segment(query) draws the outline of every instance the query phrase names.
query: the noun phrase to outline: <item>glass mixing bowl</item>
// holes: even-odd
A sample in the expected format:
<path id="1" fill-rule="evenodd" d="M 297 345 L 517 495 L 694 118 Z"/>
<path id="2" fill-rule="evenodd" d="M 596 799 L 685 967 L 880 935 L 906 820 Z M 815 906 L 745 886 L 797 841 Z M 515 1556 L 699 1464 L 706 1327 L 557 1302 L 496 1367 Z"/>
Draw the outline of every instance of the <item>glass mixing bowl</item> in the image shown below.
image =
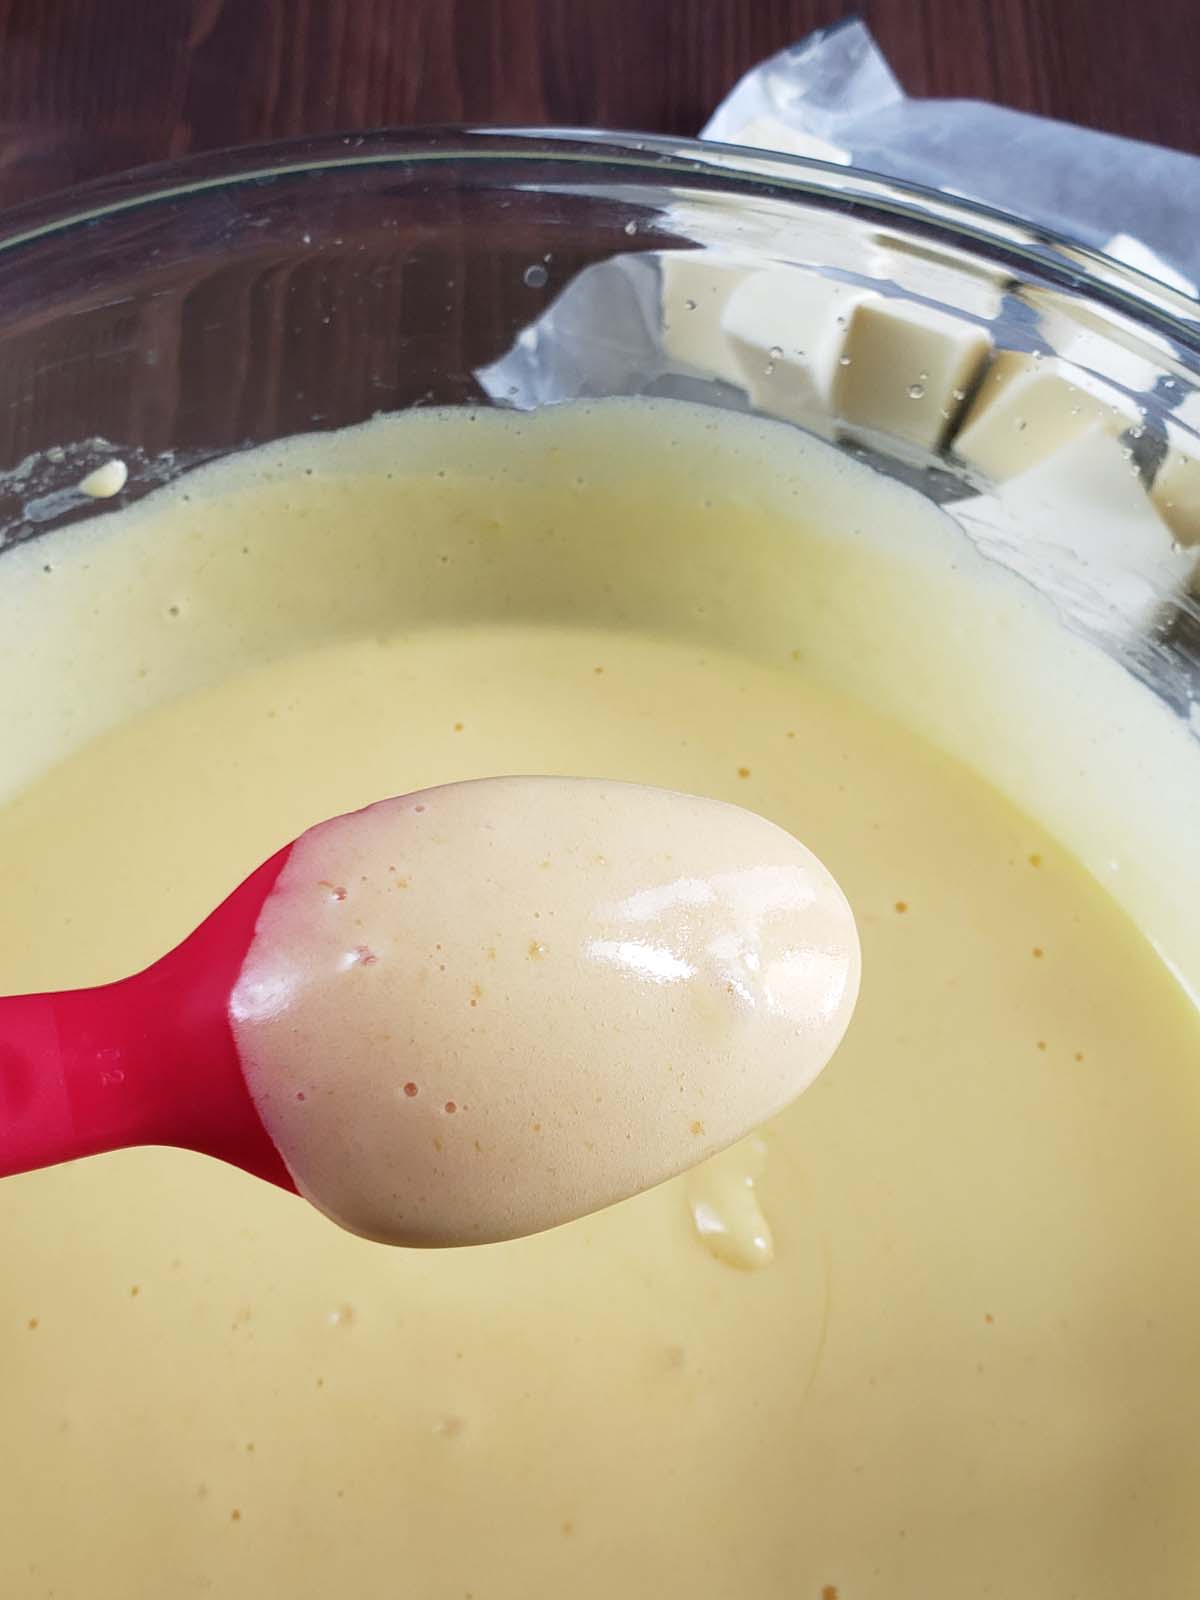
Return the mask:
<path id="1" fill-rule="evenodd" d="M 575 397 L 654 393 L 785 418 L 932 496 L 984 553 L 1045 593 L 1063 623 L 1118 660 L 1200 737 L 1200 621 L 1195 592 L 1200 520 L 1200 306 L 1116 263 L 980 207 L 841 167 L 677 141 L 519 131 L 360 135 L 223 154 L 115 179 L 0 216 L 0 584 L 7 552 L 67 522 L 96 520 L 206 460 L 282 437 L 357 423 L 379 412 L 434 405 L 536 406 Z M 89 498 L 80 481 L 116 455 L 129 465 L 128 481 L 111 498 Z M 1163 889 L 1190 919 L 1187 863 L 1171 862 Z M 88 629 L 119 628 L 119 602 L 97 593 Z M 1102 783 L 1120 784 L 1126 754 L 1119 736 L 1104 757 Z M 11 649 L 4 667 L 18 694 L 25 665 Z"/>
<path id="2" fill-rule="evenodd" d="M 482 403 L 525 407 L 573 397 L 652 392 L 783 416 L 936 497 L 986 552 L 1050 594 L 1065 625 L 1089 634 L 1188 716 L 1198 689 L 1194 542 L 1200 539 L 1200 305 L 1120 264 L 983 207 L 837 166 L 695 143 L 594 133 L 433 131 L 302 141 L 212 156 L 115 178 L 22 208 L 0 219 L 0 549 L 67 521 L 102 514 L 205 459 L 293 433 L 335 428 L 405 406 Z M 131 469 L 123 493 L 104 503 L 75 492 L 83 473 L 116 452 Z"/>

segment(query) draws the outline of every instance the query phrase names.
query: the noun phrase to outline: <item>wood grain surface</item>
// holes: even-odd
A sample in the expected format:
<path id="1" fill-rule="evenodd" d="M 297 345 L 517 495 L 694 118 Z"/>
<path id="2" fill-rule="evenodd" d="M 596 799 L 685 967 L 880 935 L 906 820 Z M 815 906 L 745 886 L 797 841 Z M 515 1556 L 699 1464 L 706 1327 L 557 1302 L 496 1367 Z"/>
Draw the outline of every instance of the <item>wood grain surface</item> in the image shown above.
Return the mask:
<path id="1" fill-rule="evenodd" d="M 1200 0 L 832 0 L 0 0 L 0 205 L 35 196 L 82 179 L 195 151 L 303 133 L 431 122 L 552 123 L 694 133 L 737 77 L 760 58 L 851 12 L 866 17 L 908 93 L 986 99 L 1186 149 L 1200 150 Z"/>

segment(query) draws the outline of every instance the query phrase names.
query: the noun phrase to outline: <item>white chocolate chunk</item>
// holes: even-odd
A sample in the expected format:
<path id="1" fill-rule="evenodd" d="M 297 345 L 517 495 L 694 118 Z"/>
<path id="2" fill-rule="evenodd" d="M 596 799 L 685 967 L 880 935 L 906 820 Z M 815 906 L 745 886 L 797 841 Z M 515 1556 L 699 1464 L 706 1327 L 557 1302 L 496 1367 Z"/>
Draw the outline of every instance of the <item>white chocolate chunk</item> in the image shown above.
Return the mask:
<path id="1" fill-rule="evenodd" d="M 1143 355 L 1122 345 L 1109 335 L 1081 326 L 1072 330 L 1059 340 L 1052 341 L 1061 358 L 1075 367 L 1085 371 L 1101 383 L 1108 381 L 1134 392 L 1147 394 L 1154 389 L 1162 367 L 1148 354 Z"/>
<path id="2" fill-rule="evenodd" d="M 1162 604 L 1188 582 L 1195 556 L 1178 548 L 1169 529 L 1147 495 L 1124 449 L 1103 421 L 1094 422 L 1086 432 L 1027 471 L 1009 479 L 993 493 L 959 503 L 955 512 L 986 549 L 1009 567 L 1031 578 L 1069 613 L 1110 633 L 1141 632 L 1152 624 Z"/>
<path id="3" fill-rule="evenodd" d="M 729 142 L 767 151 L 799 156 L 841 165 L 850 165 L 851 158 L 848 151 L 814 135 L 791 128 L 774 118 L 768 116 L 754 118 L 736 130 Z"/>
<path id="4" fill-rule="evenodd" d="M 1193 391 L 1184 398 L 1165 425 L 1167 450 L 1155 476 L 1150 492 L 1159 513 L 1179 544 L 1189 546 L 1200 544 L 1200 391 Z"/>
<path id="5" fill-rule="evenodd" d="M 1172 355 L 1169 341 L 1114 312 L 1081 305 L 1077 297 L 1056 289 L 1022 286 L 1018 297 L 1037 312 L 1039 332 L 1044 338 L 1046 348 L 1067 363 L 1094 376 L 1098 380 L 1138 393 L 1151 391 Z"/>
<path id="6" fill-rule="evenodd" d="M 1026 471 L 1098 426 L 1114 435 L 1137 423 L 1139 414 L 1134 403 L 1106 382 L 1055 356 L 1038 358 L 1025 352 L 1004 351 L 996 355 L 952 444 L 956 454 L 967 463 L 998 482 Z"/>
<path id="7" fill-rule="evenodd" d="M 1157 510 L 1179 544 L 1190 547 L 1200 544 L 1200 439 L 1184 430 L 1167 425 L 1168 451 L 1155 476 L 1150 493 Z"/>
<path id="8" fill-rule="evenodd" d="M 89 497 L 99 499 L 112 498 L 124 488 L 128 478 L 128 469 L 126 463 L 117 457 L 90 471 L 81 481 L 78 486 L 80 492 Z"/>
<path id="9" fill-rule="evenodd" d="M 781 267 L 762 270 L 745 279 L 728 299 L 721 323 L 738 379 L 756 408 L 771 416 L 809 426 L 829 424 L 834 407 L 832 397 L 847 328 L 856 307 L 866 299 L 876 298 L 873 292 L 797 268 Z"/>
<path id="10" fill-rule="evenodd" d="M 941 443 L 963 398 L 975 381 L 992 348 L 991 338 L 982 328 L 954 315 L 908 300 L 861 297 L 852 310 L 833 390 L 834 408 L 845 423 L 890 434 L 931 450 Z"/>
<path id="11" fill-rule="evenodd" d="M 984 321 L 995 320 L 1001 313 L 1004 295 L 1010 280 L 999 270 L 948 246 L 936 250 L 916 247 L 907 236 L 884 230 L 877 234 L 877 243 L 886 254 L 876 273 L 904 292 L 938 302 L 951 311 L 959 311 Z"/>
<path id="12" fill-rule="evenodd" d="M 665 252 L 662 258 L 662 299 L 663 345 L 667 354 L 676 362 L 701 373 L 738 385 L 742 381 L 721 327 L 722 314 L 733 291 L 756 270 L 743 260 L 707 250 Z"/>

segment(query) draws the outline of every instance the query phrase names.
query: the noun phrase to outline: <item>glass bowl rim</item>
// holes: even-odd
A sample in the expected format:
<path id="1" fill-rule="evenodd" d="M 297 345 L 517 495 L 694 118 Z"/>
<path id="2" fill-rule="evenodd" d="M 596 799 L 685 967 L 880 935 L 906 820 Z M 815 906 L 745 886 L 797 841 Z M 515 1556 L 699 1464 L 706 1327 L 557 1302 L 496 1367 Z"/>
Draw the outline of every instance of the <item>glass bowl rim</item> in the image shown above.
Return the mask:
<path id="1" fill-rule="evenodd" d="M 144 207 L 282 179 L 390 166 L 413 167 L 451 161 L 611 168 L 611 181 L 641 181 L 655 188 L 688 178 L 742 197 L 806 200 L 851 212 L 858 206 L 940 236 L 942 242 L 987 257 L 1015 277 L 1024 271 L 1071 295 L 1086 297 L 1176 343 L 1200 375 L 1200 302 L 1148 275 L 1073 238 L 986 204 L 867 169 L 709 140 L 598 129 L 548 126 L 487 127 L 449 124 L 314 135 L 228 147 L 108 175 L 0 210 L 0 264 L 27 245 Z"/>

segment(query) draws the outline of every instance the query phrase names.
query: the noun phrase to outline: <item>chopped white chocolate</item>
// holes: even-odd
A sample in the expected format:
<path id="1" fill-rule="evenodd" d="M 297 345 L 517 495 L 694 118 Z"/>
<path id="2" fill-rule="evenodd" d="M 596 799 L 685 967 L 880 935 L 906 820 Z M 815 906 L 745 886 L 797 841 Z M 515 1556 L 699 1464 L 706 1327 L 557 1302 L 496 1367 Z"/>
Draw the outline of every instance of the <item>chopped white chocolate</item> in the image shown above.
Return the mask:
<path id="1" fill-rule="evenodd" d="M 1145 491 L 1131 460 L 1104 421 L 1094 421 L 1089 429 L 1035 466 L 1003 483 L 995 492 L 958 503 L 954 510 L 990 553 L 1055 597 L 1063 609 L 1106 631 L 1142 631 L 1150 626 L 1163 603 L 1187 584 L 1194 564 L 1194 554 L 1180 549 Z"/>
<path id="2" fill-rule="evenodd" d="M 708 250 L 669 251 L 662 256 L 662 298 L 663 344 L 666 353 L 675 361 L 704 374 L 738 385 L 741 379 L 721 327 L 721 317 L 731 293 L 756 269 L 743 260 Z"/>
<path id="3" fill-rule="evenodd" d="M 841 165 L 850 165 L 851 158 L 848 151 L 814 135 L 792 129 L 774 118 L 768 116 L 753 118 L 736 130 L 728 142 L 766 151 L 794 155 Z"/>
<path id="4" fill-rule="evenodd" d="M 1150 494 L 1160 514 L 1178 543 L 1188 547 L 1200 544 L 1200 391 L 1193 390 L 1186 395 L 1165 422 L 1167 449 L 1153 480 Z"/>
<path id="5" fill-rule="evenodd" d="M 878 245 L 878 227 L 869 217 L 798 206 L 794 197 L 758 195 L 751 201 L 745 194 L 710 192 L 672 202 L 664 213 L 663 228 L 680 239 L 694 240 L 709 263 L 723 261 L 746 272 L 762 269 L 764 262 L 812 267 L 816 270 L 844 270 L 860 278 L 888 278 L 890 254 Z M 779 163 L 759 162 L 745 151 L 705 149 L 705 162 L 747 173 L 780 176 Z M 662 259 L 683 260 L 676 249 Z"/>
<path id="6" fill-rule="evenodd" d="M 1188 430 L 1167 424 L 1167 452 L 1157 471 L 1150 491 L 1151 497 L 1159 513 L 1178 543 L 1188 547 L 1200 544 L 1200 439 Z"/>
<path id="7" fill-rule="evenodd" d="M 1025 472 L 1098 425 L 1113 436 L 1138 423 L 1139 413 L 1135 403 L 1103 380 L 1060 358 L 1006 350 L 996 355 L 952 444 L 957 456 L 997 482 Z"/>
<path id="8" fill-rule="evenodd" d="M 1081 305 L 1076 297 L 1060 290 L 1023 286 L 1018 297 L 1037 312 L 1039 331 L 1044 338 L 1046 349 L 1063 360 L 1103 380 L 1136 393 L 1152 391 L 1172 352 L 1168 340 L 1113 312 Z"/>
<path id="9" fill-rule="evenodd" d="M 810 426 L 831 422 L 833 390 L 847 327 L 856 306 L 875 293 L 798 268 L 780 267 L 758 271 L 738 285 L 726 304 L 720 325 L 740 381 L 757 410 L 778 418 Z"/>
<path id="10" fill-rule="evenodd" d="M 1081 326 L 1057 340 L 1052 341 L 1059 355 L 1073 366 L 1084 370 L 1101 382 L 1110 382 L 1140 394 L 1149 394 L 1154 388 L 1163 366 L 1148 354 L 1141 354 L 1124 346 L 1109 335 Z"/>
<path id="11" fill-rule="evenodd" d="M 834 408 L 847 424 L 890 434 L 931 450 L 940 444 L 993 347 L 990 336 L 979 326 L 949 313 L 905 300 L 861 297 L 851 312 L 833 391 Z"/>
<path id="12" fill-rule="evenodd" d="M 81 493 L 92 498 L 101 499 L 113 497 L 123 489 L 128 479 L 128 469 L 126 463 L 117 457 L 90 471 L 79 483 L 78 488 Z"/>
<path id="13" fill-rule="evenodd" d="M 1004 295 L 1011 280 L 998 269 L 952 246 L 919 247 L 907 236 L 884 230 L 877 233 L 877 243 L 886 253 L 877 273 L 900 289 L 985 321 L 995 320 L 1001 313 Z"/>

